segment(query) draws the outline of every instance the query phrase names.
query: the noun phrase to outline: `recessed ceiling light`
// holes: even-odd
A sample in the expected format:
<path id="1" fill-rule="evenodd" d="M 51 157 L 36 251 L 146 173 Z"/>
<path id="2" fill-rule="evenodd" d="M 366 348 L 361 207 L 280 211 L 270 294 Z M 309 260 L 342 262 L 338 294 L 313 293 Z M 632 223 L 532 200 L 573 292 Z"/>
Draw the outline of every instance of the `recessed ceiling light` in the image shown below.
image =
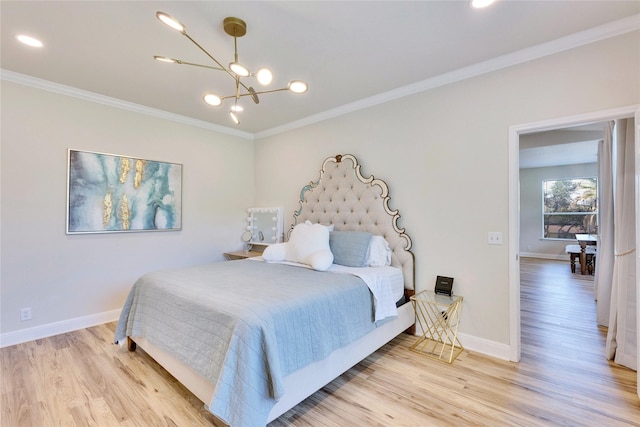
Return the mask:
<path id="1" fill-rule="evenodd" d="M 492 4 L 496 0 L 471 0 L 471 6 L 475 8 L 483 8 L 488 6 Z"/>
<path id="2" fill-rule="evenodd" d="M 22 43 L 33 47 L 43 47 L 43 43 L 39 40 L 30 36 L 29 36 L 21 34 L 16 36 L 16 39 Z"/>

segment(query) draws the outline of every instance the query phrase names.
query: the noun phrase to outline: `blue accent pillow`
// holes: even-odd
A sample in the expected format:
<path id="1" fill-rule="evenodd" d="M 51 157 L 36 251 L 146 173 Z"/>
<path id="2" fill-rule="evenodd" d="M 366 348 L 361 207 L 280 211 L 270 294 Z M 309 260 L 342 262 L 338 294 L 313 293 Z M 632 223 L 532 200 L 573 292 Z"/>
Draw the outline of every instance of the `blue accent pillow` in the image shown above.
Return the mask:
<path id="1" fill-rule="evenodd" d="M 368 252 L 370 241 L 372 236 L 369 232 L 353 231 L 331 231 L 329 239 L 329 245 L 334 258 L 333 263 L 351 267 L 363 267 L 367 266 Z"/>

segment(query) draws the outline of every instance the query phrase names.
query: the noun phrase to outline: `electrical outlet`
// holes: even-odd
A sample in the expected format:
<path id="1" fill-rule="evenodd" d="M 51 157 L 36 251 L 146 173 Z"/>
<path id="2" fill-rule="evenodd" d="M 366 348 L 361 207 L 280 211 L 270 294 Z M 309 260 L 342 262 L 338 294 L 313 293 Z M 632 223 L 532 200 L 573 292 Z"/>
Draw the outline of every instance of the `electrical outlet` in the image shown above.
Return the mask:
<path id="1" fill-rule="evenodd" d="M 32 318 L 32 316 L 31 307 L 20 308 L 20 320 L 23 321 L 31 320 Z"/>
<path id="2" fill-rule="evenodd" d="M 502 232 L 489 232 L 488 235 L 488 244 L 493 245 L 500 245 L 503 243 L 502 236 Z"/>

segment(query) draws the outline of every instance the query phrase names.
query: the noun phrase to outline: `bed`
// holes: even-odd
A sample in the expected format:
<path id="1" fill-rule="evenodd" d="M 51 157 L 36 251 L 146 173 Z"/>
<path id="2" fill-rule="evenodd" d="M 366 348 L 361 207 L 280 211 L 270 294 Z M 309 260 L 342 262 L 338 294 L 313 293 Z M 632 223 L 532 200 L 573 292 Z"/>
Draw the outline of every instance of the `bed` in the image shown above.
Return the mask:
<path id="1" fill-rule="evenodd" d="M 364 177 L 356 157 L 347 154 L 328 158 L 323 162 L 318 180 L 303 186 L 286 243 L 269 246 L 261 258 L 218 263 L 146 274 L 135 283 L 124 306 L 116 331 L 115 342 L 126 343 L 133 352 L 138 345 L 204 403 L 215 416 L 229 426 L 263 425 L 275 419 L 327 384 L 399 334 L 413 327 L 415 316 L 408 298 L 414 291 L 415 270 L 410 237 L 398 226 L 399 212 L 389 208 L 389 190 L 385 182 L 372 176 Z M 327 265 L 325 246 L 305 261 L 292 257 L 292 247 L 310 230 L 331 242 L 331 259 Z M 387 248 L 385 253 L 375 253 L 373 240 Z M 399 282 L 400 294 L 391 295 L 390 284 Z M 314 247 L 304 240 L 300 252 Z M 362 239 L 366 240 L 366 256 L 362 251 Z M 350 243 L 341 247 L 342 238 Z"/>

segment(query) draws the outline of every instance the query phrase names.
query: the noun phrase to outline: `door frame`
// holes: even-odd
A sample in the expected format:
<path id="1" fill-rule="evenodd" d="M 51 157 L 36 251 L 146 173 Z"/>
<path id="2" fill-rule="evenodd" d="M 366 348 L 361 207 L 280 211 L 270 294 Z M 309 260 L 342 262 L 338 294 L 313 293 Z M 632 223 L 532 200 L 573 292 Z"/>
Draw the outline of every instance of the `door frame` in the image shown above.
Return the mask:
<path id="1" fill-rule="evenodd" d="M 509 292 L 510 310 L 509 314 L 510 326 L 510 343 L 509 348 L 510 360 L 518 362 L 521 357 L 520 261 L 519 256 L 520 234 L 520 218 L 519 163 L 520 135 L 526 133 L 547 131 L 595 122 L 635 117 L 635 173 L 636 191 L 635 200 L 636 212 L 640 212 L 640 105 L 631 105 L 618 108 L 593 112 L 529 123 L 509 126 L 508 143 L 509 179 L 508 187 L 509 203 L 509 236 L 508 243 L 509 265 Z M 636 249 L 636 278 L 640 278 L 640 215 L 636 215 Z M 638 342 L 640 342 L 640 316 L 636 316 L 637 324 Z M 638 373 L 637 391 L 640 398 L 640 369 Z M 640 308 L 640 292 L 637 292 L 636 308 Z M 638 365 L 640 368 L 640 350 L 638 356 Z"/>

